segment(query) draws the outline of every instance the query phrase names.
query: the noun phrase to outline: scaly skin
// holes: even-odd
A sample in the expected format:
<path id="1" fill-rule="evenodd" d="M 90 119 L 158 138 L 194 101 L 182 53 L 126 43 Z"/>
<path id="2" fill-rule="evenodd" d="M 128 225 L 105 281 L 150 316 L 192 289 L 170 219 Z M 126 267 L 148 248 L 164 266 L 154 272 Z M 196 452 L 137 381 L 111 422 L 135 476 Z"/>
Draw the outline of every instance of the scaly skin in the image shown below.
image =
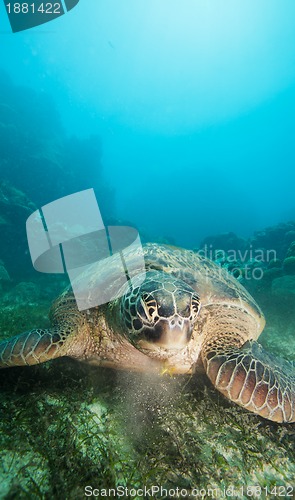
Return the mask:
<path id="1" fill-rule="evenodd" d="M 213 315 L 214 309 L 208 316 L 208 320 L 206 324 L 202 353 L 203 365 L 209 378 L 217 390 L 233 402 L 263 417 L 276 422 L 295 422 L 295 377 L 293 365 L 287 361 L 276 358 L 267 353 L 258 342 L 246 340 L 249 336 L 247 330 L 253 331 L 255 319 L 246 311 L 234 307 L 228 314 L 228 307 L 224 308 L 220 307 L 219 311 L 220 323 L 216 322 Z M 226 320 L 222 321 L 223 316 Z"/>
<path id="2" fill-rule="evenodd" d="M 202 258 L 190 251 L 177 249 L 163 245 L 150 244 L 143 247 L 147 271 L 157 272 L 157 294 L 150 288 L 148 294 L 154 297 L 147 302 L 153 316 L 162 308 L 165 319 L 174 283 L 179 293 L 174 296 L 175 304 L 171 314 L 177 314 L 185 310 L 186 301 L 194 305 L 191 337 L 187 339 L 187 345 L 183 344 L 185 339 L 181 332 L 182 344 L 178 346 L 178 338 L 173 329 L 165 331 L 165 337 L 141 338 L 141 330 L 130 332 L 133 307 L 129 305 L 130 313 L 124 324 L 124 307 L 120 309 L 120 300 L 82 312 L 78 311 L 74 297 L 69 291 L 64 292 L 54 304 L 51 313 L 51 328 L 46 330 L 34 329 L 0 343 L 0 368 L 38 364 L 57 357 L 68 356 L 93 364 L 128 370 L 147 372 L 191 373 L 201 363 L 210 380 L 219 391 L 229 399 L 249 410 L 275 422 L 295 422 L 295 377 L 293 365 L 268 354 L 256 341 L 264 327 L 264 318 L 256 303 L 236 280 L 212 262 Z M 111 288 L 116 271 L 104 267 L 99 272 L 99 280 Z M 181 280 L 193 290 L 184 286 L 180 295 Z M 161 278 L 165 272 L 171 279 Z M 144 294 L 138 297 L 144 304 Z M 190 299 L 196 292 L 196 297 L 192 303 Z M 173 348 L 169 343 L 173 337 Z M 197 310 L 200 297 L 200 311 Z M 162 290 L 161 282 L 166 283 Z M 139 311 L 143 310 L 139 303 Z"/>
<path id="3" fill-rule="evenodd" d="M 107 306 L 93 308 L 89 311 L 81 312 L 77 309 L 74 297 L 71 292 L 65 291 L 52 306 L 51 315 L 52 329 L 36 329 L 20 334 L 0 343 L 0 369 L 15 366 L 35 365 L 59 357 L 68 356 L 95 365 L 141 372 L 150 372 L 161 373 L 163 369 L 162 363 L 158 360 L 154 360 L 141 352 L 128 342 L 124 336 L 114 333 L 112 328 L 106 320 L 106 312 Z"/>
<path id="4" fill-rule="evenodd" d="M 1 343 L 0 346 L 0 368 L 3 368 L 13 366 L 21 366 L 38 364 L 60 356 L 64 340 L 62 333 L 59 329 L 49 329 L 45 330 L 39 329 L 35 329 L 28 332 L 25 332 L 8 340 Z"/>
<path id="5" fill-rule="evenodd" d="M 207 375 L 218 390 L 229 399 L 243 407 L 263 417 L 276 422 L 295 422 L 295 378 L 292 372 L 292 365 L 285 361 L 274 360 L 258 343 L 247 341 L 242 348 L 213 349 L 203 358 Z"/>
<path id="6" fill-rule="evenodd" d="M 52 328 L 48 329 L 36 329 L 20 334 L 0 343 L 0 368 L 15 366 L 34 365 L 62 356 L 66 355 L 72 351 L 74 354 L 77 337 L 77 333 L 85 331 L 85 317 L 77 310 L 74 298 L 71 294 L 65 293 L 52 305 L 51 318 Z"/>

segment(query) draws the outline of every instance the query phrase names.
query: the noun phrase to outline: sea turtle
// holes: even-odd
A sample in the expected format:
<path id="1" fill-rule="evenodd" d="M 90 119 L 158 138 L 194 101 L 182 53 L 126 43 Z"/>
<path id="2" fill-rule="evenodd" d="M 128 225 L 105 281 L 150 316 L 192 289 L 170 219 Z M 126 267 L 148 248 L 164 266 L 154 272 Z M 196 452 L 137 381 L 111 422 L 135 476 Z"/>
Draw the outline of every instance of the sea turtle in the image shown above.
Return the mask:
<path id="1" fill-rule="evenodd" d="M 69 356 L 88 363 L 120 369 L 148 372 L 187 374 L 203 369 L 217 390 L 230 400 L 255 413 L 275 422 L 295 422 L 295 381 L 294 366 L 291 362 L 280 360 L 266 352 L 256 341 L 265 326 L 264 316 L 255 301 L 236 279 L 213 262 L 195 252 L 165 245 L 152 243 L 144 245 L 143 250 L 146 272 L 135 275 L 131 287 L 129 281 L 111 302 L 82 312 L 78 310 L 74 296 L 70 289 L 65 290 L 51 308 L 51 329 L 34 329 L 0 343 L 0 367 L 38 364 L 57 357 Z M 108 266 L 102 261 L 93 267 L 91 272 L 98 278 L 105 288 L 111 290 L 115 285 L 120 258 L 119 251 Z M 136 265 L 139 249 L 129 251 L 128 263 L 133 259 L 133 272 Z"/>

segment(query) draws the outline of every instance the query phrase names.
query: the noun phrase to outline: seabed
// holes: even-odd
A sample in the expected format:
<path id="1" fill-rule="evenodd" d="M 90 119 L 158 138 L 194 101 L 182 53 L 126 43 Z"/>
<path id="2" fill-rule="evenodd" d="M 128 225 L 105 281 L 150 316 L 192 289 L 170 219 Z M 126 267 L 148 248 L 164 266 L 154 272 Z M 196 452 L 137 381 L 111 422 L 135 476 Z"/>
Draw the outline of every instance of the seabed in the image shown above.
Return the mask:
<path id="1" fill-rule="evenodd" d="M 113 498 L 143 498 L 135 493 L 143 488 L 162 487 L 163 495 L 155 490 L 153 498 L 172 498 L 173 491 L 187 492 L 186 498 L 254 498 L 253 491 L 261 494 L 255 498 L 275 498 L 270 492 L 276 487 L 284 488 L 285 498 L 294 498 L 295 458 L 295 424 L 275 424 L 248 412 L 228 401 L 214 389 L 204 375 L 154 377 L 91 367 L 65 357 L 39 366 L 1 370 L 0 467 L 0 499 L 86 499 L 85 491 L 99 493 L 96 498 L 112 498 L 113 489 L 120 488 Z M 289 303 L 277 301 L 275 310 L 272 298 L 265 296 L 262 305 L 267 317 L 267 327 L 260 339 L 262 344 L 275 354 L 294 360 L 295 344 L 294 332 L 295 328 L 294 297 L 289 298 Z M 1 308 L 0 328 L 4 338 L 36 326 L 46 326 L 49 303 L 44 300 L 24 306 L 21 301 L 12 307 L 5 300 Z"/>

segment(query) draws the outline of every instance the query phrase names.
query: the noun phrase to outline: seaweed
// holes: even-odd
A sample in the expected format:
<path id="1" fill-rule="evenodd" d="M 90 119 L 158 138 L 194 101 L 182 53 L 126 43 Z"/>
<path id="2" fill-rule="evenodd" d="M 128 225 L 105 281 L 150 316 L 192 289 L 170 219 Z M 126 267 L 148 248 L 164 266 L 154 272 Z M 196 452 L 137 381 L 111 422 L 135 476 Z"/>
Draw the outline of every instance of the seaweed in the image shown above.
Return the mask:
<path id="1" fill-rule="evenodd" d="M 65 358 L 35 367 L 13 369 L 1 372 L 1 411 L 0 430 L 2 465 L 2 498 L 27 498 L 83 498 L 86 485 L 101 489 L 122 487 L 136 488 L 160 485 L 168 490 L 179 487 L 186 489 L 189 495 L 193 488 L 222 490 L 234 486 L 252 485 L 291 484 L 295 475 L 294 426 L 278 425 L 266 421 L 232 404 L 214 390 L 204 376 L 180 377 L 156 377 L 126 373 L 120 374 L 108 369 L 91 368 Z M 128 494 L 122 498 L 133 498 Z M 163 498 L 155 493 L 155 498 Z"/>

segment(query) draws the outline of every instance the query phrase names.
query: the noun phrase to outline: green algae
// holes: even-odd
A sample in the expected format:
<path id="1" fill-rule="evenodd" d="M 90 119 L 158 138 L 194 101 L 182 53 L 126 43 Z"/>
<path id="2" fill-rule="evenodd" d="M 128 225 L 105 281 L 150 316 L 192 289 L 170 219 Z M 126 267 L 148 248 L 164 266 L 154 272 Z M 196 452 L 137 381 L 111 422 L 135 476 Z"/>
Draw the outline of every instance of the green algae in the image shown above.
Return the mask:
<path id="1" fill-rule="evenodd" d="M 0 423 L 2 498 L 12 498 L 17 491 L 18 498 L 84 498 L 84 488 L 88 485 L 98 488 L 114 488 L 120 485 L 134 487 L 160 485 L 168 489 L 182 487 L 189 492 L 194 488 L 227 488 L 231 486 L 254 485 L 265 483 L 291 484 L 295 475 L 294 426 L 278 425 L 268 422 L 233 405 L 217 394 L 206 379 L 193 377 L 188 381 L 186 377 L 170 378 L 154 378 L 131 374 L 118 374 L 107 369 L 93 370 L 64 359 L 44 366 L 2 371 L 1 419 Z"/>
<path id="2" fill-rule="evenodd" d="M 187 492 L 187 498 L 197 498 L 192 493 L 194 487 L 207 492 L 198 498 L 212 498 L 213 492 L 221 499 L 223 490 L 233 487 L 240 490 L 238 498 L 249 498 L 240 488 L 255 486 L 264 487 L 294 485 L 295 469 L 295 424 L 283 425 L 272 423 L 246 411 L 228 401 L 213 388 L 206 377 L 196 374 L 191 377 L 155 377 L 90 367 L 66 358 L 62 358 L 36 367 L 16 368 L 1 371 L 0 414 L 0 498 L 85 499 L 85 486 L 102 489 L 119 487 L 140 488 L 144 486 L 160 485 L 167 489 L 184 488 Z M 258 298 L 266 313 L 267 327 L 260 340 L 271 352 L 294 359 L 294 338 L 295 316 L 289 304 L 278 301 L 274 309 L 274 297 L 265 293 Z M 46 315 L 50 304 L 44 300 L 38 305 L 4 305 L 0 311 L 0 327 L 3 338 L 36 326 L 47 326 Z M 153 498 L 172 498 L 168 496 L 155 494 Z M 132 496 L 128 493 L 123 498 L 141 498 Z"/>

